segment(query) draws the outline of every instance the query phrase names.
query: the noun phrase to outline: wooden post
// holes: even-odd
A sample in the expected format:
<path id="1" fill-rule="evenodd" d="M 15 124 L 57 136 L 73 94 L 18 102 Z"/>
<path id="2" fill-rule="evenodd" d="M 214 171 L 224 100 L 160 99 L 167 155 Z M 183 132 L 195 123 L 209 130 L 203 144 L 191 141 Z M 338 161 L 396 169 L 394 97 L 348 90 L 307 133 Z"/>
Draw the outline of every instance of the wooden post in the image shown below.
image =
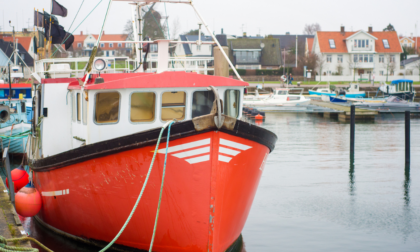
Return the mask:
<path id="1" fill-rule="evenodd" d="M 350 155 L 351 159 L 354 159 L 354 154 L 355 130 L 355 106 L 353 105 L 351 105 L 351 110 L 350 127 Z"/>
<path id="2" fill-rule="evenodd" d="M 5 165 L 7 176 L 9 188 L 9 197 L 13 206 L 15 206 L 15 202 L 14 185 L 11 175 L 10 162 L 9 160 L 8 147 L 5 147 L 3 153 L 3 160 L 5 161 Z"/>
<path id="3" fill-rule="evenodd" d="M 409 166 L 410 164 L 410 111 L 405 111 L 405 162 L 406 166 Z"/>

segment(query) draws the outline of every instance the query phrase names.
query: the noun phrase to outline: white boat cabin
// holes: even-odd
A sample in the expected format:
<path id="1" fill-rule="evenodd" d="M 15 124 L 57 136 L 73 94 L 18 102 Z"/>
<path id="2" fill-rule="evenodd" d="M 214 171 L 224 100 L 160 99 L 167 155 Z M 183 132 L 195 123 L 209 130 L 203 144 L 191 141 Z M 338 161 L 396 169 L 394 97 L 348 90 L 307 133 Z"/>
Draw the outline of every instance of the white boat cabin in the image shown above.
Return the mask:
<path id="1" fill-rule="evenodd" d="M 194 73 L 178 72 L 164 72 L 159 74 L 152 73 L 120 74 L 102 74 L 105 83 L 94 84 L 96 75 L 82 89 L 77 80 L 73 78 L 63 79 L 43 79 L 41 110 L 44 116 L 41 126 L 42 152 L 43 157 L 49 156 L 82 146 L 136 133 L 154 128 L 161 127 L 166 121 L 174 119 L 179 121 L 188 120 L 198 116 L 209 114 L 212 108 L 215 94 L 207 88 L 211 85 L 216 88 L 223 103 L 223 113 L 239 119 L 242 115 L 242 99 L 244 89 L 247 83 L 223 77 L 199 75 Z"/>

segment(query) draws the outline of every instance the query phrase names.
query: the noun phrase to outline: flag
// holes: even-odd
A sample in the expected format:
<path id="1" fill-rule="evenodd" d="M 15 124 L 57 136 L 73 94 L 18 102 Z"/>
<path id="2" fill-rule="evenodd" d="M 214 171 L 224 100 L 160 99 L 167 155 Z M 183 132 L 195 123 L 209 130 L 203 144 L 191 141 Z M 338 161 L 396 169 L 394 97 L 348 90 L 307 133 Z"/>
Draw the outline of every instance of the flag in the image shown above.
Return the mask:
<path id="1" fill-rule="evenodd" d="M 66 33 L 64 45 L 65 45 L 65 49 L 66 51 L 70 48 L 74 41 L 74 36 L 72 34 L 68 33 Z"/>
<path id="2" fill-rule="evenodd" d="M 44 19 L 44 15 L 41 13 L 37 11 L 34 11 L 34 26 L 42 27 L 43 19 Z"/>
<path id="3" fill-rule="evenodd" d="M 51 15 L 46 12 L 43 13 L 44 19 L 44 27 L 49 27 L 50 21 L 50 17 L 51 19 L 51 23 L 54 24 L 58 25 L 59 23 L 57 17 L 53 15 Z"/>
<path id="4" fill-rule="evenodd" d="M 66 31 L 64 29 L 61 25 L 53 24 L 51 24 L 51 29 L 48 28 L 50 27 L 46 27 L 46 32 L 47 38 L 51 37 L 52 39 L 52 44 L 61 44 L 66 35 Z"/>
<path id="5" fill-rule="evenodd" d="M 58 3 L 54 0 L 52 0 L 52 10 L 51 14 L 60 15 L 58 16 L 66 17 L 67 15 L 67 9 Z"/>

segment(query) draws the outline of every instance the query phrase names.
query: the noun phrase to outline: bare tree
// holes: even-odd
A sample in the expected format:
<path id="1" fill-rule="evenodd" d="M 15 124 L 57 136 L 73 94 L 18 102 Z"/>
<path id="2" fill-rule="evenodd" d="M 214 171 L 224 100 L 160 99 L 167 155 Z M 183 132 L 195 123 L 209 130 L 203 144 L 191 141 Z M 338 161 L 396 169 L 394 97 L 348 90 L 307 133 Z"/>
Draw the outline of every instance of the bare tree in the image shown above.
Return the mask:
<path id="1" fill-rule="evenodd" d="M 416 70 L 418 71 L 419 79 L 420 81 L 420 60 L 418 61 L 417 62 L 415 66 L 416 66 Z M 414 70 L 413 73 L 414 75 Z"/>
<path id="2" fill-rule="evenodd" d="M 395 60 L 395 56 L 393 55 L 388 54 L 385 58 L 385 63 L 384 61 L 383 66 L 386 70 L 386 82 L 388 82 L 388 77 L 391 73 L 393 75 L 396 68 Z"/>
<path id="3" fill-rule="evenodd" d="M 177 36 L 180 31 L 181 26 L 180 24 L 179 17 L 177 17 L 173 20 L 172 25 L 170 28 L 171 34 L 171 39 L 176 39 Z"/>
<path id="4" fill-rule="evenodd" d="M 342 75 L 343 71 L 343 67 L 340 63 L 338 64 L 337 64 L 336 68 L 338 75 Z"/>
<path id="5" fill-rule="evenodd" d="M 130 41 L 134 40 L 134 37 L 133 26 L 132 22 L 129 18 L 126 22 L 126 24 L 124 26 L 123 33 L 127 35 L 128 35 L 127 40 L 132 40 Z"/>
<path id="6" fill-rule="evenodd" d="M 306 35 L 314 35 L 317 31 L 321 31 L 321 25 L 320 27 L 319 23 L 314 23 L 312 24 L 305 24 L 305 26 L 303 32 Z"/>
<path id="7" fill-rule="evenodd" d="M 325 59 L 322 54 L 321 54 L 317 56 L 317 64 L 319 72 L 320 73 L 318 73 L 320 77 L 320 82 L 322 79 L 322 71 L 325 65 L 326 60 Z"/>
<path id="8" fill-rule="evenodd" d="M 358 65 L 358 61 L 357 60 L 355 61 L 353 56 L 351 55 L 350 54 L 350 59 L 348 61 L 348 66 L 350 71 L 353 71 L 353 81 L 355 81 L 356 70 Z"/>

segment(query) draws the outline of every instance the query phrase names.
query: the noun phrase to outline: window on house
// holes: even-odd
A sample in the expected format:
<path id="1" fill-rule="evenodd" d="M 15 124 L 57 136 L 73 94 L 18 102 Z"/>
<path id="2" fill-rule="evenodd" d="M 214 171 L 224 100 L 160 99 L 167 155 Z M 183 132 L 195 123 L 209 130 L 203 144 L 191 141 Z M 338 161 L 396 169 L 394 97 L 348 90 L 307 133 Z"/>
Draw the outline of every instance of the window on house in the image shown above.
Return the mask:
<path id="1" fill-rule="evenodd" d="M 366 53 L 364 56 L 364 62 L 367 63 L 368 61 L 368 55 Z"/>
<path id="2" fill-rule="evenodd" d="M 390 62 L 395 62 L 395 55 L 390 55 Z"/>
<path id="3" fill-rule="evenodd" d="M 150 52 L 154 52 L 152 53 L 158 52 L 158 45 L 156 44 L 149 44 L 150 48 Z"/>
<path id="4" fill-rule="evenodd" d="M 201 45 L 197 45 L 197 51 L 201 51 Z"/>
<path id="5" fill-rule="evenodd" d="M 357 47 L 357 40 L 354 40 L 354 47 Z"/>
<path id="6" fill-rule="evenodd" d="M 394 71 L 392 69 L 390 72 L 390 76 L 393 76 L 394 75 Z"/>
<path id="7" fill-rule="evenodd" d="M 369 56 L 369 62 L 372 63 L 373 61 L 373 55 L 371 53 Z"/>
<path id="8" fill-rule="evenodd" d="M 162 98 L 161 120 L 165 121 L 175 119 L 181 120 L 185 119 L 186 94 L 185 92 L 178 92 L 174 91 L 176 92 L 167 92 L 163 93 Z"/>
<path id="9" fill-rule="evenodd" d="M 112 48 L 113 48 L 113 43 L 109 43 L 109 47 Z"/>
<path id="10" fill-rule="evenodd" d="M 134 93 L 131 95 L 131 99 L 130 120 L 133 122 L 150 122 L 154 120 L 155 118 L 155 105 L 156 97 L 155 93 L 149 92 L 140 92 L 138 93 Z"/>
<path id="11" fill-rule="evenodd" d="M 359 62 L 362 63 L 363 61 L 363 55 L 361 53 L 359 56 Z"/>
<path id="12" fill-rule="evenodd" d="M 80 122 L 81 120 L 81 99 L 80 95 L 81 97 L 80 93 L 77 93 L 76 96 L 77 106 L 76 104 L 77 108 L 77 121 Z"/>
<path id="13" fill-rule="evenodd" d="M 336 47 L 334 39 L 329 39 L 329 42 L 330 48 L 335 49 Z"/>
<path id="14" fill-rule="evenodd" d="M 119 112 L 120 94 L 117 92 L 106 92 L 104 93 L 97 93 L 96 95 L 95 106 L 95 119 L 97 123 L 104 124 L 114 123 L 118 122 L 119 116 Z"/>
<path id="15" fill-rule="evenodd" d="M 197 91 L 193 93 L 192 112 L 192 118 L 208 114 L 210 113 L 213 105 L 214 97 L 214 93 L 211 91 Z"/>
<path id="16" fill-rule="evenodd" d="M 101 43 L 100 46 L 102 48 L 105 46 L 104 43 Z"/>
<path id="17" fill-rule="evenodd" d="M 412 46 L 411 42 L 410 44 L 407 45 L 411 48 Z"/>
<path id="18" fill-rule="evenodd" d="M 361 48 L 362 46 L 364 49 L 365 45 L 365 40 L 361 40 L 362 44 Z"/>
<path id="19" fill-rule="evenodd" d="M 225 91 L 224 102 L 224 114 L 232 117 L 237 118 L 239 115 L 239 107 L 240 95 L 240 91 L 238 90 L 227 90 Z"/>
<path id="20" fill-rule="evenodd" d="M 382 69 L 380 72 L 379 70 L 379 75 L 382 76 L 384 76 L 384 71 Z"/>
<path id="21" fill-rule="evenodd" d="M 118 47 L 122 47 L 122 43 L 118 43 Z"/>
<path id="22" fill-rule="evenodd" d="M 332 61 L 332 55 L 327 55 L 326 57 L 326 61 L 327 63 L 331 63 Z"/>
<path id="23" fill-rule="evenodd" d="M 379 55 L 379 63 L 384 63 L 384 55 Z"/>
<path id="24" fill-rule="evenodd" d="M 337 55 L 337 62 L 339 63 L 343 63 L 343 55 Z"/>
<path id="25" fill-rule="evenodd" d="M 355 53 L 353 61 L 356 63 L 357 61 L 358 63 L 358 55 L 356 54 Z"/>
<path id="26" fill-rule="evenodd" d="M 78 48 L 82 47 L 82 44 L 81 43 L 77 43 L 77 47 L 80 47 Z"/>
<path id="27" fill-rule="evenodd" d="M 369 40 L 366 40 L 366 47 L 370 46 L 369 45 Z"/>
<path id="28" fill-rule="evenodd" d="M 390 48 L 389 43 L 387 39 L 383 39 L 383 44 L 385 49 L 389 49 Z"/>
<path id="29" fill-rule="evenodd" d="M 358 46 L 359 48 L 362 47 L 361 44 L 362 41 L 360 40 L 358 40 Z"/>

